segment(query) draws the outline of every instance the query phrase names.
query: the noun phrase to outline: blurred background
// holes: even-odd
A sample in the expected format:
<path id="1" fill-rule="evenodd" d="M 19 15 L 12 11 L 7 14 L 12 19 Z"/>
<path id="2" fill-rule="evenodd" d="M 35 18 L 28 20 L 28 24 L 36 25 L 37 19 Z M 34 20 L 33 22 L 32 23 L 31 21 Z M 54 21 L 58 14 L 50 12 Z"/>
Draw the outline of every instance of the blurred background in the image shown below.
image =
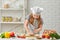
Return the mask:
<path id="1" fill-rule="evenodd" d="M 25 23 L 21 22 L 21 20 L 20 21 L 6 22 L 6 19 L 5 22 L 2 22 L 2 20 L 4 20 L 4 18 L 8 17 L 9 18 L 9 17 L 12 17 L 14 19 L 15 18 L 15 20 L 16 20 L 16 17 L 18 17 L 18 20 L 19 18 L 22 18 L 23 21 L 25 20 L 23 18 L 30 13 L 30 9 L 31 7 L 38 6 L 44 8 L 44 11 L 41 13 L 41 17 L 42 17 L 43 21 L 44 24 L 43 24 L 43 27 L 41 33 L 44 29 L 53 29 L 60 33 L 60 0 L 26 0 L 24 1 L 24 0 L 21 1 L 18 1 L 17 2 L 13 0 L 11 4 L 10 3 L 9 1 L 5 1 L 5 0 L 0 0 L 0 8 L 2 8 L 2 9 L 0 9 L 0 32 L 5 32 L 5 31 L 14 31 L 14 32 L 18 32 L 18 33 L 24 33 L 24 28 L 23 28 L 24 26 L 23 25 Z M 9 5 L 7 5 L 7 7 L 4 8 L 8 8 L 8 9 L 5 9 L 3 8 L 4 6 L 3 5 L 4 5 L 4 2 L 8 4 L 9 3 Z M 21 10 L 19 10 L 19 7 L 21 8 L 23 8 L 24 11 L 23 12 Z M 11 5 L 11 8 L 13 8 L 13 9 L 9 9 L 9 5 Z M 13 4 L 13 1 L 16 2 Z M 27 8 L 24 10 L 24 8 Z M 24 2 L 26 2 L 24 3 Z M 17 3 L 15 4 L 15 3 Z M 17 5 L 17 4 L 19 4 Z M 21 3 L 21 4 L 20 4 Z M 16 6 L 15 6 L 16 5 Z M 19 5 L 20 5 L 20 6 Z M 19 6 L 19 7 L 18 7 Z M 17 8 L 16 7 L 17 7 Z M 15 9 L 16 8 L 16 9 Z M 23 17 L 22 17 L 23 16 Z M 3 18 L 3 19 L 2 19 Z"/>

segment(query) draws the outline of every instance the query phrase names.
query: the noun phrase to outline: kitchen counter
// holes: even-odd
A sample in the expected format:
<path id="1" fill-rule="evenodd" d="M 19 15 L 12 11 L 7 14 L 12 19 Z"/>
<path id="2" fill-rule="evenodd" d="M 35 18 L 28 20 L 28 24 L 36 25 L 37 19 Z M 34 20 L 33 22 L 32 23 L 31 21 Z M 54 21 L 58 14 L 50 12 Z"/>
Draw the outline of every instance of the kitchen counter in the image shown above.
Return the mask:
<path id="1" fill-rule="evenodd" d="M 40 38 L 36 36 L 38 36 L 38 35 L 32 36 L 26 35 L 26 38 L 21 38 L 21 35 L 19 38 L 16 34 L 15 37 L 5 38 L 0 38 L 0 40 L 51 40 L 51 38 L 49 39 L 45 38 L 39 39 L 36 38 Z M 60 40 L 60 39 L 53 39 L 56 40 Z M 43 34 L 40 35 L 41 36 Z"/>
<path id="2" fill-rule="evenodd" d="M 50 39 L 27 39 L 15 38 L 7 38 L 9 39 L 5 38 L 0 38 L 0 40 L 52 40 Z M 56 40 L 60 40 L 60 39 L 53 39 Z"/>

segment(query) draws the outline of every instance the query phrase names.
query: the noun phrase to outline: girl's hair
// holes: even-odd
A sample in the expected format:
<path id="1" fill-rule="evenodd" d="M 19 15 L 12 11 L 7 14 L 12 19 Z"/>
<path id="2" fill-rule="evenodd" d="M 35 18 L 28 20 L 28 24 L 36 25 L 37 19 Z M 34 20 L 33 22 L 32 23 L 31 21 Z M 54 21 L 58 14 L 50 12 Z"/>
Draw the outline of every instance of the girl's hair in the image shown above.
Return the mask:
<path id="1" fill-rule="evenodd" d="M 43 22 L 41 17 L 40 14 L 38 20 L 37 18 L 38 22 L 38 26 L 39 28 L 41 24 L 42 26 Z M 29 22 L 30 23 L 33 25 L 34 20 L 33 15 L 31 12 Z"/>

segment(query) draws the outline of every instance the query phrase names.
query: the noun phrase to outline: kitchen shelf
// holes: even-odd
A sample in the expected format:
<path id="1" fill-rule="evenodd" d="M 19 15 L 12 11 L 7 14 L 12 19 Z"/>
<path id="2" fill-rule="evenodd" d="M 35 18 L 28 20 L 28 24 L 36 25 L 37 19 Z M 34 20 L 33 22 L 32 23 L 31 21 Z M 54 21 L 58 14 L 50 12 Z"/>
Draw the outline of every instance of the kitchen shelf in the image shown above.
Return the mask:
<path id="1" fill-rule="evenodd" d="M 0 8 L 0 10 L 19 10 L 23 11 L 24 9 L 25 8 L 20 9 L 16 8 L 6 8 L 8 9 L 4 8 Z"/>
<path id="2" fill-rule="evenodd" d="M 7 0 L 0 0 L 0 1 L 2 1 L 2 4 L 1 4 L 2 6 L 0 7 L 0 11 L 1 13 L 0 14 L 1 16 L 0 16 L 0 24 L 1 26 L 0 26 L 0 32 L 3 32 L 8 30 L 9 31 L 8 28 L 10 28 L 11 27 L 11 29 L 13 28 L 15 28 L 16 24 L 18 26 L 19 23 L 19 26 L 22 26 L 23 27 L 24 24 L 25 16 L 27 12 L 26 8 L 27 9 L 27 0 L 18 0 L 16 2 L 13 2 L 11 4 L 9 2 L 10 2 L 10 0 L 8 1 Z M 22 17 L 21 21 L 17 21 L 17 22 L 3 22 L 2 18 L 4 15 L 5 17 L 10 17 L 10 16 L 13 17 L 14 21 L 15 21 L 15 18 L 18 18 L 19 19 L 20 17 Z M 7 2 L 7 5 L 9 3 L 10 8 L 5 7 L 5 8 L 3 6 Z M 11 30 L 11 31 L 16 30 L 15 32 L 17 31 L 17 32 L 21 32 L 17 30 L 16 29 L 18 29 L 18 27 L 16 29 Z M 21 6 L 23 6 L 22 8 Z M 7 24 L 6 26 L 5 24 Z M 7 29 L 6 27 L 8 27 Z M 17 5 L 17 4 L 19 4 Z M 22 5 L 20 6 L 20 5 Z M 22 24 L 20 25 L 20 24 Z M 12 4 L 12 5 L 11 5 Z M 1 12 L 2 11 L 2 12 Z M 2 25 L 1 24 L 2 24 Z M 9 27 L 8 27 L 9 26 Z M 20 27 L 19 27 L 20 28 Z M 5 28 L 6 28 L 6 29 Z M 5 30 L 4 29 L 5 29 Z"/>
<path id="3" fill-rule="evenodd" d="M 0 22 L 0 23 L 5 24 L 5 23 L 8 24 L 24 24 L 24 22 Z"/>

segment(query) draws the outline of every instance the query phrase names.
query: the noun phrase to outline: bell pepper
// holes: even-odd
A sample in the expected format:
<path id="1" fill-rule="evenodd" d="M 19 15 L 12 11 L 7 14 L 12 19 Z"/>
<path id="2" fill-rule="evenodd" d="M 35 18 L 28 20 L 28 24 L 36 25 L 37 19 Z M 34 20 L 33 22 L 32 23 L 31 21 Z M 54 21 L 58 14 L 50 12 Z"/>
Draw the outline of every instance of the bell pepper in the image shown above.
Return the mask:
<path id="1" fill-rule="evenodd" d="M 5 32 L 5 38 L 10 38 L 10 32 Z"/>

